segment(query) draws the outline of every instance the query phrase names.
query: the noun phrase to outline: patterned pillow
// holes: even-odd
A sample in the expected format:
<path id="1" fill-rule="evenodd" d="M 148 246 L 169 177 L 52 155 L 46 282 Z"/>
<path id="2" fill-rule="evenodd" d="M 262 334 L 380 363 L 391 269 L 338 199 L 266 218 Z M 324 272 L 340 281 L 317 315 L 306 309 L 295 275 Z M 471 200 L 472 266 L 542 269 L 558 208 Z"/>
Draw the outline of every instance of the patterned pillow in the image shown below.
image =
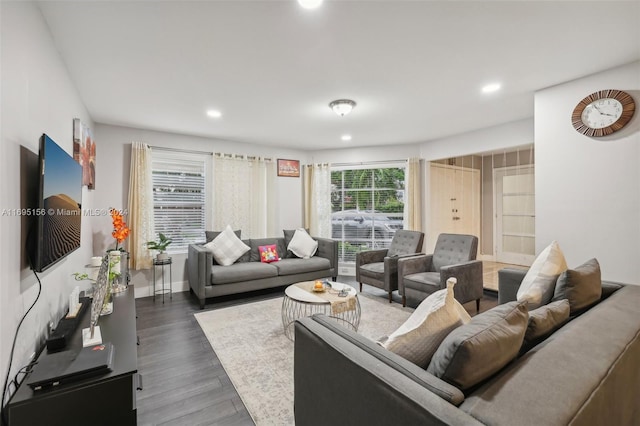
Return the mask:
<path id="1" fill-rule="evenodd" d="M 307 259 L 311 257 L 317 252 L 318 242 L 309 236 L 309 234 L 302 228 L 298 228 L 294 234 L 287 248 L 289 250 L 297 257 Z"/>
<path id="2" fill-rule="evenodd" d="M 540 253 L 524 277 L 522 283 L 517 292 L 517 302 L 527 301 L 529 310 L 535 309 L 550 302 L 553 297 L 557 279 L 560 274 L 568 268 L 563 254 L 557 242 L 554 241 Z"/>
<path id="3" fill-rule="evenodd" d="M 280 260 L 280 258 L 278 255 L 277 247 L 275 244 L 269 245 L 259 246 L 259 250 L 261 262 L 265 263 L 269 263 L 274 262 Z"/>
<path id="4" fill-rule="evenodd" d="M 390 335 L 388 339 L 380 344 L 387 349 L 423 368 L 426 368 L 440 344 L 452 330 L 464 324 L 468 323 L 471 319 L 469 315 L 459 302 L 455 300 L 453 288 L 455 284 L 454 279 L 448 279 L 447 288 L 435 292 L 422 301 L 406 322 Z"/>
<path id="5" fill-rule="evenodd" d="M 243 243 L 236 235 L 230 226 L 227 226 L 225 230 L 220 233 L 214 240 L 204 245 L 204 247 L 211 251 L 216 262 L 223 266 L 228 266 L 232 264 L 248 251 L 250 250 L 250 247 Z"/>
<path id="6" fill-rule="evenodd" d="M 211 241 L 217 237 L 222 231 L 205 231 L 205 235 L 206 241 L 207 243 Z M 235 230 L 234 232 L 238 238 L 242 238 L 241 235 L 241 230 Z"/>

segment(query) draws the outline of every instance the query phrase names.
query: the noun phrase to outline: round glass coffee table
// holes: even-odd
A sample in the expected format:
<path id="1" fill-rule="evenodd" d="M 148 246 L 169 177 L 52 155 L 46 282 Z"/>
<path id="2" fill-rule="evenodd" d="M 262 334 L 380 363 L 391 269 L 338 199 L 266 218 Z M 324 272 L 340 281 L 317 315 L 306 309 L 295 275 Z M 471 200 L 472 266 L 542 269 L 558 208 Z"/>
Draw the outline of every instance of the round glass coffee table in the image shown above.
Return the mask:
<path id="1" fill-rule="evenodd" d="M 322 313 L 333 319 L 338 323 L 357 331 L 359 325 L 361 313 L 360 305 L 355 288 L 345 284 L 330 281 L 331 288 L 322 293 L 316 293 L 311 291 L 314 281 L 308 281 L 290 285 L 285 290 L 285 294 L 282 305 L 282 318 L 284 333 L 290 340 L 294 340 L 294 323 L 297 319 L 310 316 L 317 313 Z M 339 297 L 338 293 L 343 289 L 349 292 L 346 297 Z"/>

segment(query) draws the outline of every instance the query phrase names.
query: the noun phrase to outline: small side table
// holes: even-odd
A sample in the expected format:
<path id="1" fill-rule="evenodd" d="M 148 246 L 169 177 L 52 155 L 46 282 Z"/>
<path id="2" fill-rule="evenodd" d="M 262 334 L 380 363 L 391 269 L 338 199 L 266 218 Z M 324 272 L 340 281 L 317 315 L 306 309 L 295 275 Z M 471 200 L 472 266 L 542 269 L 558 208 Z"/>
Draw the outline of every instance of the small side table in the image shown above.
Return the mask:
<path id="1" fill-rule="evenodd" d="M 153 293 L 154 302 L 156 294 L 161 293 L 162 295 L 162 301 L 164 305 L 164 296 L 168 291 L 170 295 L 170 299 L 172 299 L 172 271 L 171 267 L 172 263 L 172 258 L 170 257 L 163 260 L 159 260 L 156 258 L 154 258 L 153 263 L 154 266 L 153 271 Z M 156 269 L 159 265 L 161 267 L 162 283 L 162 288 L 156 291 Z M 169 290 L 165 286 L 165 267 L 167 264 L 169 267 Z"/>

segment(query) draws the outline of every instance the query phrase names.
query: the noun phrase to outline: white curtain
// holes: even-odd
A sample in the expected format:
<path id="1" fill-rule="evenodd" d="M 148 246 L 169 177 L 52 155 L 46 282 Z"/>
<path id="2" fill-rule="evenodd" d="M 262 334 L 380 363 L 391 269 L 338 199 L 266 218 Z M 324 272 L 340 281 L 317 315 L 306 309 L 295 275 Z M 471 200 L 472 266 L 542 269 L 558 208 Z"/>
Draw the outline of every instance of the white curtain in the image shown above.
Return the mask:
<path id="1" fill-rule="evenodd" d="M 214 212 L 213 216 L 214 230 L 223 230 L 228 224 L 234 229 L 240 229 L 242 233 L 242 238 L 259 238 L 276 236 L 275 225 L 276 210 L 275 184 L 276 166 L 274 161 L 257 157 L 248 157 L 236 155 L 215 154 L 214 159 L 213 186 L 214 190 Z"/>
<path id="2" fill-rule="evenodd" d="M 154 207 L 153 200 L 152 167 L 151 148 L 146 144 L 139 142 L 133 142 L 131 150 L 130 175 L 128 202 L 128 220 L 131 233 L 128 240 L 128 246 L 130 261 L 130 268 L 135 269 L 150 269 L 152 264 L 152 256 L 150 251 L 143 245 L 147 242 L 155 239 L 153 211 Z"/>
<path id="3" fill-rule="evenodd" d="M 331 169 L 329 164 L 311 164 L 304 167 L 304 191 L 305 213 L 305 221 L 304 226 L 309 229 L 310 234 L 318 237 L 331 238 Z"/>
<path id="4" fill-rule="evenodd" d="M 405 229 L 418 231 L 422 231 L 422 207 L 423 203 L 422 198 L 422 161 L 418 158 L 410 158 L 408 160 L 405 175 L 405 200 L 404 207 Z"/>

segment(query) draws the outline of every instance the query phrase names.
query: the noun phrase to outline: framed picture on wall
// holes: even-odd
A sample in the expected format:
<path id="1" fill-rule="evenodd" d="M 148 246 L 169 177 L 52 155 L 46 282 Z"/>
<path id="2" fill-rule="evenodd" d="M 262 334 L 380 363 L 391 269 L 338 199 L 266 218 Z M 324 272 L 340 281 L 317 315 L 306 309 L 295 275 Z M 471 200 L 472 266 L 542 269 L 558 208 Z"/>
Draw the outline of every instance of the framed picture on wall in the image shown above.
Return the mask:
<path id="1" fill-rule="evenodd" d="M 96 152 L 96 145 L 90 128 L 75 117 L 73 120 L 73 158 L 83 167 L 83 185 L 87 185 L 88 189 L 95 189 L 95 174 Z"/>
<path id="2" fill-rule="evenodd" d="M 299 160 L 281 159 L 277 159 L 277 172 L 278 176 L 289 177 L 300 177 L 300 164 Z"/>

